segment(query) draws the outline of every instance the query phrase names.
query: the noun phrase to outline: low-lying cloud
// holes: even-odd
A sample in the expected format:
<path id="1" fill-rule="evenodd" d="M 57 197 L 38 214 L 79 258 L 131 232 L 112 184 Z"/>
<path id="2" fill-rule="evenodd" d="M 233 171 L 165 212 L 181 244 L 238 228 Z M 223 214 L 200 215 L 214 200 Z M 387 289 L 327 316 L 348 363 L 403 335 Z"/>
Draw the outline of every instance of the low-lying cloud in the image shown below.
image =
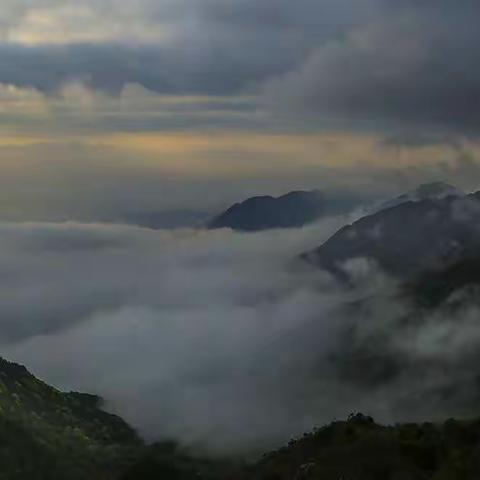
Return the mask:
<path id="1" fill-rule="evenodd" d="M 338 220 L 299 233 L 295 231 L 246 236 L 225 231 L 211 232 L 191 231 L 163 232 L 120 226 L 65 224 L 3 224 L 0 228 L 4 254 L 0 261 L 3 274 L 1 335 L 4 355 L 26 363 L 44 378 L 66 388 L 79 388 L 101 393 L 111 405 L 135 424 L 149 437 L 173 436 L 189 442 L 211 439 L 218 446 L 228 442 L 236 445 L 284 429 L 283 414 L 289 414 L 279 392 L 272 389 L 278 382 L 275 364 L 268 366 L 260 359 L 288 332 L 316 318 L 322 310 L 329 309 L 328 292 L 317 298 L 315 283 L 331 284 L 324 274 L 314 280 L 310 275 L 297 273 L 289 267 L 295 254 L 338 227 Z M 248 419 L 250 428 L 246 429 L 240 424 Z M 263 417 L 269 409 L 274 414 Z"/>
<path id="2" fill-rule="evenodd" d="M 427 418 L 474 412 L 476 405 L 476 346 L 480 331 L 474 320 L 477 310 L 473 305 L 453 315 L 417 315 L 414 322 L 403 322 L 410 305 L 393 299 L 394 284 L 363 261 L 351 262 L 350 269 L 356 273 L 358 287 L 344 290 L 326 273 L 295 262 L 296 255 L 321 243 L 346 220 L 332 217 L 308 228 L 246 235 L 226 231 L 156 231 L 119 225 L 49 224 L 0 224 L 0 336 L 3 356 L 26 364 L 36 374 L 62 388 L 84 390 L 104 396 L 108 408 L 126 417 L 147 439 L 174 438 L 183 443 L 222 452 L 246 452 L 275 445 L 315 426 L 360 409 L 384 421 Z"/>

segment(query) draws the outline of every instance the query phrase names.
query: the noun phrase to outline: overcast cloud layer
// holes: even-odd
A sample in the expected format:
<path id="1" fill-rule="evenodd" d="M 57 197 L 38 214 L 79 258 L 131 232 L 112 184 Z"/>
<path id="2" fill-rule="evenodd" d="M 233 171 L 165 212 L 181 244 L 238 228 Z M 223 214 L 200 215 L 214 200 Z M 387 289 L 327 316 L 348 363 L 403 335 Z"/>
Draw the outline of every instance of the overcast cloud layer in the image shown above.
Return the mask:
<path id="1" fill-rule="evenodd" d="M 251 195 L 285 193 L 292 189 L 313 188 L 327 189 L 365 202 L 373 197 L 392 196 L 425 181 L 446 180 L 468 190 L 475 189 L 480 153 L 478 138 L 480 92 L 478 2 L 365 0 L 145 0 L 122 2 L 118 0 L 87 0 L 72 2 L 56 0 L 4 0 L 0 14 L 0 215 L 1 219 L 109 221 L 180 209 L 195 209 L 215 213 Z"/>
<path id="2" fill-rule="evenodd" d="M 1 13 L 0 82 L 21 87 L 33 87 L 45 93 L 54 93 L 73 80 L 116 95 L 129 83 L 136 83 L 161 94 L 198 94 L 221 95 L 263 91 L 267 101 L 259 103 L 275 110 L 310 114 L 310 121 L 335 122 L 340 119 L 358 128 L 388 120 L 401 125 L 413 122 L 429 128 L 466 129 L 475 133 L 478 122 L 477 108 L 472 108 L 479 100 L 478 44 L 480 39 L 476 23 L 480 10 L 478 2 L 468 0 L 460 4 L 451 1 L 395 2 L 388 0 L 333 0 L 291 2 L 268 0 L 143 1 L 127 4 L 113 0 L 68 3 L 55 1 L 7 2 Z"/>

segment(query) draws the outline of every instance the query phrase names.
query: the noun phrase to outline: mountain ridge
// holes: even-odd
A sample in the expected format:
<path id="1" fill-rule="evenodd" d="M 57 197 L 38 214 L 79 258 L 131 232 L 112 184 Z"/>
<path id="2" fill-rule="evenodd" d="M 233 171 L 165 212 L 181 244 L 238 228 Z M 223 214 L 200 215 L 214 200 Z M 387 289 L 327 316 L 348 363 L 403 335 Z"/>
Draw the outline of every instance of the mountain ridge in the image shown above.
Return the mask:
<path id="1" fill-rule="evenodd" d="M 96 412 L 100 398 L 94 395 L 73 393 L 65 394 L 36 379 L 25 367 L 0 358 L 0 476 L 9 480 L 78 480 L 87 478 L 93 480 L 335 480 L 341 478 L 351 478 L 357 480 L 476 480 L 480 474 L 478 447 L 480 443 L 480 420 L 448 420 L 443 423 L 413 423 L 385 426 L 375 423 L 371 417 L 360 414 L 352 414 L 347 421 L 336 421 L 291 440 L 287 445 L 263 455 L 261 459 L 251 462 L 233 462 L 226 459 L 202 459 L 180 449 L 173 441 L 146 446 L 122 420 L 116 417 L 117 425 L 106 430 L 115 433 L 117 428 L 127 433 L 123 441 L 105 434 L 105 421 L 116 416 L 100 412 L 102 420 L 97 426 L 98 442 L 92 445 L 84 435 L 88 430 L 82 422 L 89 421 L 72 413 L 70 402 L 78 402 L 78 412 Z M 34 404 L 49 401 L 51 406 L 42 412 Z M 50 410 L 57 410 L 60 404 L 67 408 L 59 412 L 47 414 Z M 30 396 L 33 403 L 25 410 L 25 402 Z"/>
<path id="2" fill-rule="evenodd" d="M 434 182 L 424 183 L 413 189 L 394 198 L 381 203 L 374 211 L 378 211 L 388 209 L 407 202 L 416 202 L 429 199 L 440 199 L 451 196 L 458 197 L 465 196 L 465 192 L 455 186 L 443 181 L 436 181 Z"/>
<path id="3" fill-rule="evenodd" d="M 125 463 L 129 463 L 136 450 L 142 443 L 135 431 L 119 417 L 101 410 L 101 398 L 95 395 L 74 392 L 64 393 L 50 386 L 33 376 L 25 367 L 6 360 L 0 357 L 0 462 L 3 478 L 83 479 L 87 476 L 101 480 L 114 479 L 122 469 Z"/>
<path id="4" fill-rule="evenodd" d="M 346 264 L 351 259 L 360 258 L 371 260 L 386 273 L 395 277 L 406 279 L 426 271 L 442 269 L 464 258 L 476 256 L 480 242 L 480 230 L 477 226 L 480 219 L 480 191 L 463 197 L 448 196 L 444 198 L 405 202 L 363 217 L 339 230 L 318 248 L 304 254 L 300 257 L 309 263 L 326 269 L 340 278 L 348 276 Z"/>
<path id="5" fill-rule="evenodd" d="M 278 197 L 274 197 L 269 195 L 255 196 L 233 205 L 210 221 L 207 225 L 208 229 L 229 228 L 240 231 L 252 232 L 278 228 L 290 228 L 301 227 L 318 219 L 325 214 L 325 195 L 319 190 L 306 191 L 302 190 L 297 190 Z"/>

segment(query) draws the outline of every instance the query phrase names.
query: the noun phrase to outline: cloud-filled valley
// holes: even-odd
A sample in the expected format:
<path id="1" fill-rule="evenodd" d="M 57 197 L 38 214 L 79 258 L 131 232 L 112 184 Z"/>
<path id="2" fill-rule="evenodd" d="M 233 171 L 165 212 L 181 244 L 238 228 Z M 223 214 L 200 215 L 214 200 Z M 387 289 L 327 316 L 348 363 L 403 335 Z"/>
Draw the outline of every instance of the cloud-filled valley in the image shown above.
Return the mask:
<path id="1" fill-rule="evenodd" d="M 289 232 L 275 248 L 276 234 L 247 237 L 226 232 L 160 232 L 121 226 L 49 225 L 4 225 L 2 236 L 9 253 L 2 264 L 10 290 L 3 290 L 4 321 L 2 325 L 3 349 L 5 355 L 30 363 L 34 370 L 60 385 L 103 391 L 103 395 L 140 426 L 146 435 L 186 435 L 185 440 L 192 440 L 189 435 L 207 435 L 210 428 L 226 429 L 224 439 L 237 428 L 236 409 L 243 418 L 254 420 L 257 400 L 267 401 L 271 394 L 263 381 L 273 372 L 261 371 L 266 365 L 256 365 L 262 351 L 292 329 L 314 318 L 325 308 L 316 297 L 312 284 L 288 269 L 293 253 L 309 244 L 307 238 Z M 24 260 L 25 269 L 11 266 L 18 263 L 13 250 Z M 273 419 L 264 418 L 267 425 Z"/>
<path id="2" fill-rule="evenodd" d="M 471 302 L 447 314 L 441 311 L 412 313 L 411 301 L 399 300 L 395 282 L 361 259 L 348 266 L 358 280 L 356 288 L 342 288 L 328 273 L 299 263 L 297 255 L 323 242 L 345 222 L 346 218 L 331 218 L 303 229 L 277 230 L 256 234 L 240 234 L 225 230 L 208 232 L 191 230 L 157 231 L 119 225 L 93 224 L 1 224 L 1 335 L 2 355 L 26 364 L 40 377 L 64 389 L 80 389 L 103 395 L 109 408 L 122 415 L 148 439 L 169 438 L 217 452 L 247 452 L 278 444 L 314 426 L 361 409 L 386 422 L 475 413 L 477 396 L 476 345 L 480 332 L 475 320 L 479 309 Z"/>

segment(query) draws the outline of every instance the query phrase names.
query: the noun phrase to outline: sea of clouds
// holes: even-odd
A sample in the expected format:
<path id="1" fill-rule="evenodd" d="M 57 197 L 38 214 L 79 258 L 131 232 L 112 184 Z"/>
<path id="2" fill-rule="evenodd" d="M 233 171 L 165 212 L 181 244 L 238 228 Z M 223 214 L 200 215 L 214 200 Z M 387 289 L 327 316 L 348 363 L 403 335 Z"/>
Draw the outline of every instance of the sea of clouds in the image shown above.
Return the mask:
<path id="1" fill-rule="evenodd" d="M 386 422 L 473 414 L 478 400 L 476 367 L 480 342 L 477 307 L 471 303 L 453 315 L 440 312 L 413 315 L 410 302 L 397 298 L 395 283 L 362 258 L 347 264 L 356 282 L 347 288 L 338 284 L 328 273 L 299 262 L 297 255 L 322 243 L 347 220 L 337 216 L 302 229 L 278 230 L 253 234 L 196 230 L 159 231 L 120 225 L 63 223 L 0 223 L 0 341 L 2 356 L 26 365 L 34 374 L 64 390 L 80 390 L 102 395 L 108 409 L 123 416 L 148 440 L 173 438 L 185 444 L 223 453 L 249 452 L 279 444 L 318 425 L 360 410 Z"/>

